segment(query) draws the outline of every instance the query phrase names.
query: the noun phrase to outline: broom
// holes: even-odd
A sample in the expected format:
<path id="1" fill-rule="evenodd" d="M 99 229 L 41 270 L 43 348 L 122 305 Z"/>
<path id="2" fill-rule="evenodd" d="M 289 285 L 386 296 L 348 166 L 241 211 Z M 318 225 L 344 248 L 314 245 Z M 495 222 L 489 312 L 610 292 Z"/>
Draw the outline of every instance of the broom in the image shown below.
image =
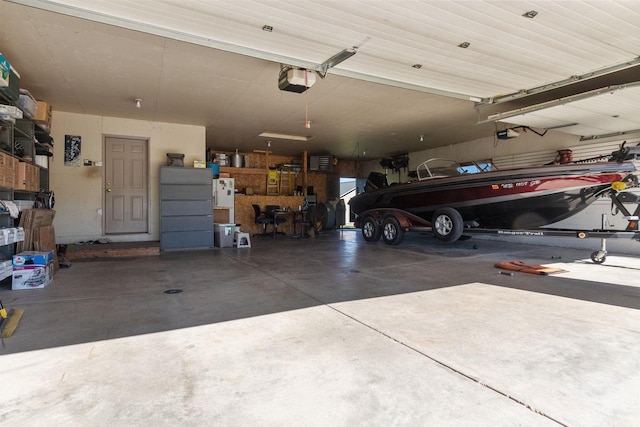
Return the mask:
<path id="1" fill-rule="evenodd" d="M 24 309 L 11 309 L 7 314 L 7 310 L 4 306 L 0 300 L 0 338 L 7 338 L 12 336 L 24 312 Z"/>

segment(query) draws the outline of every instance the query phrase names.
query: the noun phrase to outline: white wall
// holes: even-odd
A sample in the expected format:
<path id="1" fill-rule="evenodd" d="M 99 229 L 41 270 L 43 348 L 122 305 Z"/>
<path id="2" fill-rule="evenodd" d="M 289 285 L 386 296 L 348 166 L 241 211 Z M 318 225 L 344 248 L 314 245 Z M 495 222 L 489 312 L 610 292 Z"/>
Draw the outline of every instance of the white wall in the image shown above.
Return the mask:
<path id="1" fill-rule="evenodd" d="M 106 237 L 113 241 L 148 241 L 159 240 L 159 187 L 158 183 L 159 167 L 167 164 L 166 153 L 185 153 L 185 166 L 192 166 L 194 160 L 204 160 L 206 143 L 204 127 L 163 123 L 61 112 L 53 112 L 51 136 L 55 139 L 54 156 L 50 160 L 50 187 L 55 193 L 56 201 L 55 205 L 56 215 L 54 223 L 57 243 L 72 243 Z M 149 139 L 149 233 L 125 235 L 103 235 L 103 167 L 91 166 L 82 166 L 82 160 L 103 161 L 103 136 L 117 136 Z M 78 135 L 82 137 L 81 157 L 80 165 L 74 167 L 64 166 L 64 143 L 65 135 Z"/>
<path id="2" fill-rule="evenodd" d="M 579 136 L 553 131 L 549 131 L 542 137 L 530 131 L 520 131 L 520 137 L 504 140 L 499 140 L 494 137 L 490 137 L 409 153 L 409 167 L 407 171 L 402 170 L 400 182 L 406 182 L 408 171 L 414 171 L 419 164 L 431 158 L 445 158 L 463 162 L 491 159 L 499 157 L 546 151 L 554 151 L 579 146 L 610 142 L 614 141 L 621 142 L 627 140 L 634 144 L 638 143 L 639 134 L 612 137 L 589 141 L 580 142 Z M 364 178 L 372 171 L 385 172 L 379 164 L 380 159 L 365 162 L 364 169 Z M 398 182 L 398 174 L 388 170 L 388 182 Z"/>
<path id="3" fill-rule="evenodd" d="M 489 137 L 427 150 L 416 152 L 410 154 L 410 168 L 414 169 L 422 162 L 430 158 L 438 157 L 451 159 L 461 162 L 490 159 L 495 157 L 549 150 L 558 150 L 579 144 L 579 137 L 559 132 L 549 131 L 542 137 L 532 132 L 521 132 L 519 137 L 505 140 L 500 140 L 494 137 Z"/>

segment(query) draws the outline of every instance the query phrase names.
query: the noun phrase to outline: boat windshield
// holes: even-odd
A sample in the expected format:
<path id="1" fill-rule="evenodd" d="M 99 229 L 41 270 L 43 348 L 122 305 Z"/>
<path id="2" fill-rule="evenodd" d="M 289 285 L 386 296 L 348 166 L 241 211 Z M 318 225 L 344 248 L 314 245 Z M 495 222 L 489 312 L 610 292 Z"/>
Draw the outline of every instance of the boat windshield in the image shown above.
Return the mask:
<path id="1" fill-rule="evenodd" d="M 439 177 L 448 177 L 461 175 L 465 173 L 464 168 L 456 162 L 448 159 L 434 158 L 424 162 L 417 167 L 417 174 L 418 180 L 422 180 Z"/>

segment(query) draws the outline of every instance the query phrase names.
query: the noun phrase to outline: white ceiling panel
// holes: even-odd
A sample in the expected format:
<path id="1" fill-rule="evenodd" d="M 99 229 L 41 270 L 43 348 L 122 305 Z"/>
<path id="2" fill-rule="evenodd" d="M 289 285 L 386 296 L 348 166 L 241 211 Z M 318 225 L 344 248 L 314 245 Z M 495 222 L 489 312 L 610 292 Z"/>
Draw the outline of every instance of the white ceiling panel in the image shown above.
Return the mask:
<path id="1" fill-rule="evenodd" d="M 602 93 L 588 98 L 582 99 L 524 114 L 511 116 L 502 120 L 509 123 L 545 129 L 556 128 L 564 132 L 588 138 L 618 133 L 637 132 L 640 128 L 640 84 L 636 86 Z"/>

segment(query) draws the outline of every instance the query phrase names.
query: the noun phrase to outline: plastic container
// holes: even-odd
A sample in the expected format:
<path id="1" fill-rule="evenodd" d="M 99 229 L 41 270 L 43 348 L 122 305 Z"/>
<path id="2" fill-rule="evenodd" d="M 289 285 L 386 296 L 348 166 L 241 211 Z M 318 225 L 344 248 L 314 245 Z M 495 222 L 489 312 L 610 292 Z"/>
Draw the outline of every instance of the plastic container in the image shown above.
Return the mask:
<path id="1" fill-rule="evenodd" d="M 235 233 L 240 228 L 234 224 L 224 224 L 214 224 L 214 245 L 221 248 L 224 247 L 233 247 Z"/>
<path id="2" fill-rule="evenodd" d="M 219 176 L 219 165 L 216 163 L 207 163 L 206 167 L 211 169 L 212 171 L 212 177 L 214 178 L 218 178 Z"/>
<path id="3" fill-rule="evenodd" d="M 29 118 L 34 118 L 37 114 L 37 103 L 34 97 L 30 93 L 29 91 L 24 89 L 20 89 L 20 93 L 19 98 L 17 103 L 18 107 L 22 110 L 25 116 Z"/>

